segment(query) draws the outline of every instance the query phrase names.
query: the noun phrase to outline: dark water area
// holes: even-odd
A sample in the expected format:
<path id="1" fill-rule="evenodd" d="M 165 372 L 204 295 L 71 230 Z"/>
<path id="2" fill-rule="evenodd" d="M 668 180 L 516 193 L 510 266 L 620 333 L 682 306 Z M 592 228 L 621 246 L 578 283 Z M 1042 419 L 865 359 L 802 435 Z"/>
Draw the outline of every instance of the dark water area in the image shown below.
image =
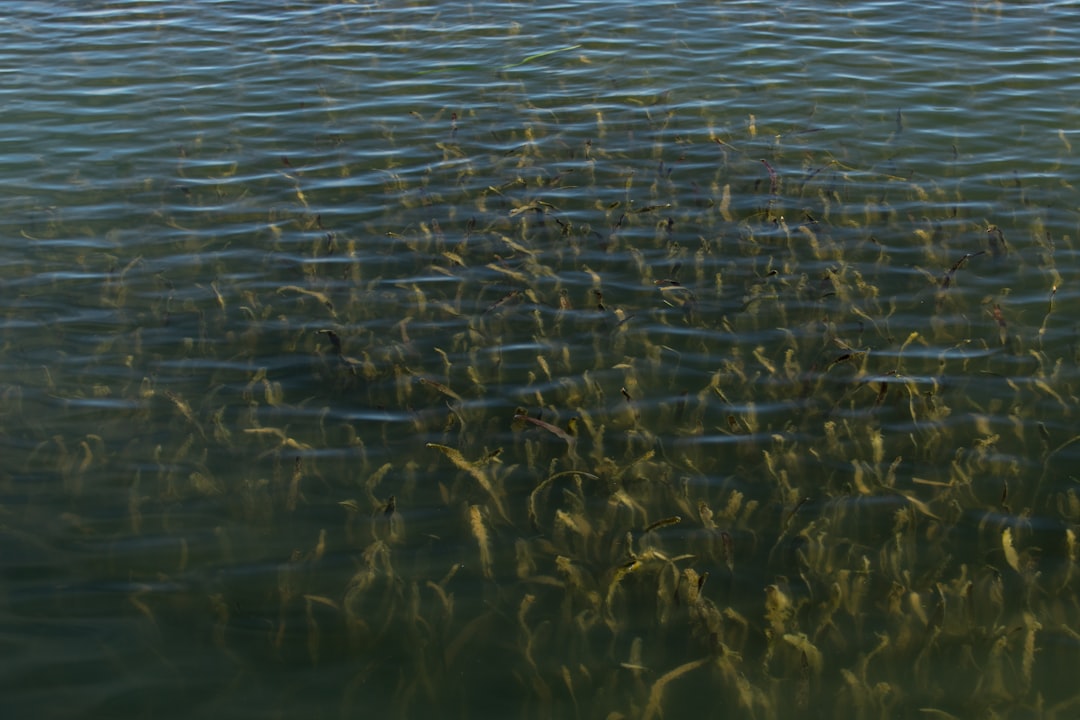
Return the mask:
<path id="1" fill-rule="evenodd" d="M 1080 39 L 1068 3 L 551 3 L 19 2 L 1 27 L 0 364 L 0 710 L 6 718 L 189 717 L 750 718 L 1075 717 L 1080 710 L 1073 677 L 1080 658 L 1080 554 L 1075 123 Z"/>

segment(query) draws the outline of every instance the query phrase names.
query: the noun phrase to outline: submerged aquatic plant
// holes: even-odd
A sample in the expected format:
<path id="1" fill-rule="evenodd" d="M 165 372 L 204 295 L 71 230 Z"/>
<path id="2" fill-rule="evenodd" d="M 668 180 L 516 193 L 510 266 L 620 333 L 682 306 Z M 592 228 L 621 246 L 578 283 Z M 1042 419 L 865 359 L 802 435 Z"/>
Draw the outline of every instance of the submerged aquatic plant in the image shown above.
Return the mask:
<path id="1" fill-rule="evenodd" d="M 388 711 L 392 716 L 680 717 L 700 709 L 700 698 L 746 717 L 852 717 L 1072 715 L 1078 703 L 1066 671 L 1080 658 L 1078 522 L 1075 341 L 1056 295 L 1065 284 L 1054 259 L 1070 238 L 1009 230 L 958 213 L 948 192 L 929 180 L 858 167 L 794 136 L 765 144 L 762 119 L 750 117 L 746 134 L 671 134 L 689 121 L 657 96 L 624 113 L 597 109 L 588 135 L 577 136 L 540 110 L 520 125 L 489 125 L 475 113 L 440 111 L 387 141 L 426 143 L 432 159 L 421 174 L 377 167 L 384 213 L 357 224 L 333 218 L 342 195 L 313 181 L 328 170 L 293 155 L 263 187 L 195 186 L 186 195 L 195 208 L 233 202 L 234 222 L 250 222 L 265 250 L 257 281 L 235 273 L 215 246 L 176 241 L 209 274 L 150 270 L 151 258 L 113 258 L 100 291 L 101 305 L 132 317 L 132 332 L 102 340 L 123 369 L 33 370 L 62 411 L 112 404 L 83 435 L 51 434 L 14 379 L 3 390 L 8 429 L 22 423 L 33 443 L 16 472 L 58 476 L 72 532 L 111 538 L 101 570 L 132 578 L 128 612 L 151 628 L 145 640 L 167 661 L 170 627 L 196 628 L 236 680 L 283 668 L 312 667 L 328 674 L 346 715 Z M 151 535 L 169 539 L 177 553 L 168 566 L 148 566 L 123 543 Z M 138 274 L 157 283 L 157 301 L 134 304 Z M 1044 286 L 1035 305 L 1008 291 L 1022 280 Z M 101 513 L 89 501 L 106 487 L 124 504 Z M 650 146 L 614 141 L 640 129 Z M 533 54 L 504 70 L 580 45 Z M 162 584 L 188 583 L 183 593 L 161 592 Z M 237 567 L 275 567 L 244 578 Z M 183 227 L 164 207 L 165 226 Z M 28 497 L 31 517 L 47 512 Z"/>

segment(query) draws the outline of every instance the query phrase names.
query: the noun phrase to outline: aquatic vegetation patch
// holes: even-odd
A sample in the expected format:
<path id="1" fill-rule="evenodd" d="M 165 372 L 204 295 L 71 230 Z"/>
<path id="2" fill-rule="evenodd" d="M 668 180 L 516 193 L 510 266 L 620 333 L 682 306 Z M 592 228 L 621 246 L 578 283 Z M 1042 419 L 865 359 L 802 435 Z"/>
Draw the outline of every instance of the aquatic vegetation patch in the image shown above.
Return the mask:
<path id="1" fill-rule="evenodd" d="M 145 645 L 163 659 L 201 643 L 229 685 L 264 677 L 295 694 L 311 686 L 336 695 L 344 715 L 661 718 L 700 712 L 702 699 L 746 717 L 852 717 L 1072 715 L 1078 701 L 1067 674 L 1080 658 L 1076 401 L 1076 344 L 1065 289 L 1075 280 L 1055 263 L 1072 238 L 1046 229 L 1050 210 L 1025 206 L 1023 224 L 965 214 L 962 192 L 915 173 L 852 165 L 800 132 L 764 134 L 764 118 L 749 117 L 742 133 L 690 132 L 681 110 L 658 97 L 592 112 L 591 134 L 561 128 L 554 111 L 502 126 L 460 110 L 409 117 L 385 142 L 427 143 L 431 160 L 423 167 L 316 162 L 292 153 L 260 181 L 233 182 L 234 167 L 178 160 L 185 183 L 157 212 L 163 238 L 154 255 L 80 258 L 79 292 L 124 329 L 43 343 L 61 362 L 14 362 L 13 330 L 5 330 L 5 357 L 21 370 L 2 386 L 4 435 L 17 450 L 3 473 L 5 533 L 32 547 L 32 524 L 49 523 L 54 541 L 87 556 L 68 581 L 77 587 L 117 577 L 118 613 L 139 625 Z M 342 211 L 357 186 L 380 197 L 379 213 Z M 70 342 L 96 348 L 87 364 L 61 361 Z M 26 234 L 42 255 L 61 224 Z M 60 414 L 85 431 L 52 433 L 49 418 Z M 567 46 L 526 56 L 519 65 L 579 47 Z M 12 612 L 28 612 L 27 601 L 6 597 Z"/>

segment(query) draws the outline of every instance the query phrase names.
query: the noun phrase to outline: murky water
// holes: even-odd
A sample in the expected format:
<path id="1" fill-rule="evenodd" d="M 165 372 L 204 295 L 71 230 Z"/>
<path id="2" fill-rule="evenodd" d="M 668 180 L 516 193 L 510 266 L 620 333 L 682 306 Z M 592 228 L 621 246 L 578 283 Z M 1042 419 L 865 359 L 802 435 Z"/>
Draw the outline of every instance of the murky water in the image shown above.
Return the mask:
<path id="1" fill-rule="evenodd" d="M 687 717 L 1074 717 L 1080 708 L 1072 677 L 1080 656 L 1079 489 L 1075 116 L 1080 39 L 1068 4 L 910 3 L 267 3 L 19 2 L 2 24 L 0 279 L 4 299 L 0 351 L 0 617 L 5 717 Z"/>

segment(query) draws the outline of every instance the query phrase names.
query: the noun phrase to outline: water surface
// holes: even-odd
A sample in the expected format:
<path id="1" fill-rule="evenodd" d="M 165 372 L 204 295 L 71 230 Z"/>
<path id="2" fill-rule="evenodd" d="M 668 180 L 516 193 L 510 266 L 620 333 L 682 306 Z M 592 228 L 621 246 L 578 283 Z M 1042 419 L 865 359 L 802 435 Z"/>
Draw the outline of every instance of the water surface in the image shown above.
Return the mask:
<path id="1" fill-rule="evenodd" d="M 261 3 L 19 3 L 3 24 L 0 255 L 3 468 L 0 472 L 0 629 L 7 714 L 41 717 L 265 717 L 269 716 L 668 717 L 733 710 L 746 717 L 1069 716 L 1077 712 L 1070 671 L 1080 659 L 1076 393 L 1076 47 L 1070 5 L 981 3 L 891 3 Z"/>

